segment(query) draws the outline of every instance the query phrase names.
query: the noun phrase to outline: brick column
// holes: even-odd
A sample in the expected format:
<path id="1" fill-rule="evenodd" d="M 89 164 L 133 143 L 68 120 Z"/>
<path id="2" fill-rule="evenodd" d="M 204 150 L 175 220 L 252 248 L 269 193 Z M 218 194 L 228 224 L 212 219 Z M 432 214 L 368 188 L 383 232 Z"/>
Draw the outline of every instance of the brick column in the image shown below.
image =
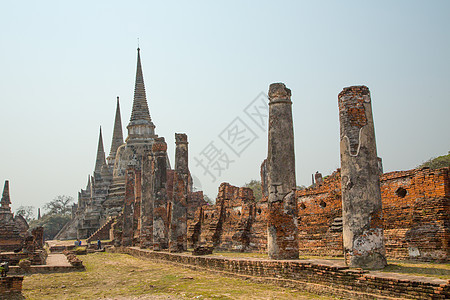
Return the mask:
<path id="1" fill-rule="evenodd" d="M 153 220 L 153 250 L 157 251 L 168 248 L 168 235 L 167 226 L 168 222 L 167 209 L 167 203 L 168 203 L 166 187 L 167 177 L 167 145 L 163 137 L 157 138 L 152 146 L 153 157 L 152 162 L 152 184 Z"/>
<path id="2" fill-rule="evenodd" d="M 169 233 L 169 252 L 182 252 L 187 250 L 187 217 L 188 195 L 189 178 L 188 159 L 188 143 L 186 134 L 176 134 L 175 135 L 176 144 L 175 163 L 175 170 L 173 184 L 172 211 L 171 212 L 171 221 Z"/>
<path id="3" fill-rule="evenodd" d="M 152 156 L 151 152 L 147 152 L 143 154 L 142 167 L 142 194 L 140 210 L 140 248 L 151 248 L 153 244 L 153 205 L 151 193 L 152 193 L 152 178 Z"/>
<path id="4" fill-rule="evenodd" d="M 298 259 L 299 252 L 298 247 L 297 210 L 295 167 L 294 138 L 292 112 L 291 91 L 282 83 L 275 83 L 270 85 L 269 90 L 269 112 L 268 147 L 267 169 L 268 175 L 268 254 L 271 259 Z"/>
<path id="5" fill-rule="evenodd" d="M 383 232 L 381 195 L 379 177 L 379 172 L 370 94 L 369 89 L 365 86 L 345 87 L 338 97 L 340 118 L 340 144 L 341 166 L 341 180 L 343 216 L 343 239 L 345 260 L 348 266 L 370 269 L 378 269 L 386 266 L 385 250 Z"/>
<path id="6" fill-rule="evenodd" d="M 140 207 L 141 205 L 142 191 L 142 187 L 141 170 L 139 169 L 135 169 L 135 189 L 134 194 L 135 192 L 135 198 L 133 210 L 133 246 L 140 245 L 140 232 L 141 222 L 140 217 L 141 211 Z"/>
<path id="7" fill-rule="evenodd" d="M 122 237 L 122 241 L 121 245 L 125 247 L 132 246 L 133 234 L 133 218 L 134 220 L 133 212 L 133 208 L 135 200 L 135 175 L 133 167 L 128 167 L 125 176 L 125 196 L 123 208 L 123 220 Z"/>

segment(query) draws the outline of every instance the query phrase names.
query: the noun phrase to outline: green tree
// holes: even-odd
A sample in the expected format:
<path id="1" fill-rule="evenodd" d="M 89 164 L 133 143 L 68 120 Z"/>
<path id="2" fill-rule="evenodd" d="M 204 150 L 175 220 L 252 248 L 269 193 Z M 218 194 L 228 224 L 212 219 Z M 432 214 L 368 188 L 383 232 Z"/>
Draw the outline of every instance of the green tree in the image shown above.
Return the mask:
<path id="1" fill-rule="evenodd" d="M 34 220 L 30 222 L 30 228 L 34 228 L 40 226 L 44 227 L 44 239 L 46 240 L 53 239 L 54 237 L 71 218 L 69 215 L 53 214 L 45 214 L 38 220 Z"/>
<path id="2" fill-rule="evenodd" d="M 30 221 L 34 219 L 34 212 L 35 208 L 32 206 L 20 206 L 16 211 L 16 215 L 20 215 L 29 223 Z"/>
<path id="3" fill-rule="evenodd" d="M 432 169 L 437 169 L 445 167 L 450 167 L 450 150 L 447 155 L 443 155 L 438 157 L 432 158 L 431 158 L 427 161 L 419 166 L 417 168 L 428 167 Z"/>
<path id="4" fill-rule="evenodd" d="M 49 202 L 44 205 L 44 209 L 47 210 L 48 214 L 53 214 L 70 215 L 71 213 L 71 206 L 73 201 L 73 197 L 63 195 L 59 195 Z"/>
<path id="5" fill-rule="evenodd" d="M 71 218 L 71 209 L 73 198 L 69 196 L 59 195 L 49 202 L 44 205 L 46 212 L 39 220 L 34 220 L 30 222 L 30 228 L 34 228 L 40 226 L 44 227 L 44 237 L 46 240 L 55 238 L 54 237 Z"/>
<path id="6" fill-rule="evenodd" d="M 253 194 L 256 202 L 260 202 L 262 198 L 262 192 L 261 181 L 255 180 L 251 180 L 250 182 L 245 184 L 244 187 L 247 187 L 252 189 L 253 190 Z"/>

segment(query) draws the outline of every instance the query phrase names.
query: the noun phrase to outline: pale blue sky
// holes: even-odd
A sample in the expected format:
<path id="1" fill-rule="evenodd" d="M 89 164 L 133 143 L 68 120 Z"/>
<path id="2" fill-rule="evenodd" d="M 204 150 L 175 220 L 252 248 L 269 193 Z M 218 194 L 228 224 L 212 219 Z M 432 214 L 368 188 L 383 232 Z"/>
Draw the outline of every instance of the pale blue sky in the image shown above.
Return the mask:
<path id="1" fill-rule="evenodd" d="M 13 208 L 23 205 L 41 206 L 59 194 L 76 196 L 94 167 L 99 125 L 101 124 L 107 155 L 110 147 L 116 96 L 120 96 L 124 131 L 129 120 L 133 94 L 137 43 L 139 37 L 148 102 L 157 133 L 166 138 L 173 162 L 175 132 L 186 132 L 189 138 L 190 169 L 208 195 L 214 199 L 220 182 L 226 181 L 238 186 L 259 177 L 259 166 L 267 152 L 267 133 L 251 122 L 243 110 L 262 92 L 266 93 L 271 82 L 284 82 L 292 91 L 298 185 L 310 185 L 312 172 L 319 171 L 326 175 L 339 167 L 339 131 L 337 95 L 346 86 L 364 84 L 371 90 L 379 156 L 383 158 L 385 171 L 410 169 L 430 157 L 445 154 L 450 150 L 450 33 L 450 1 L 162 1 L 2 1 L 0 5 L 0 134 L 2 141 L 0 152 L 0 180 L 9 179 Z M 234 161 L 214 182 L 197 167 L 194 160 L 211 141 Z M 258 137 L 238 156 L 224 144 L 219 135 L 238 116 Z"/>

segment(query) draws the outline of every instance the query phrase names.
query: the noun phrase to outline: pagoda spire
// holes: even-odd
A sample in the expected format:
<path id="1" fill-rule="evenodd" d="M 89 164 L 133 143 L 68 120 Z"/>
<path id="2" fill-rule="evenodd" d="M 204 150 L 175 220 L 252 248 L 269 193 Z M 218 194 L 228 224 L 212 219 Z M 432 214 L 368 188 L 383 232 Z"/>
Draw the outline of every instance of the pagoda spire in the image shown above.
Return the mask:
<path id="1" fill-rule="evenodd" d="M 11 204 L 9 190 L 9 181 L 7 180 L 5 180 L 5 182 L 2 197 L 0 202 L 1 204 L 1 209 L 4 210 L 11 211 L 10 204 Z"/>
<path id="2" fill-rule="evenodd" d="M 152 123 L 150 115 L 146 98 L 146 94 L 141 63 L 140 52 L 140 48 L 138 48 L 136 73 L 135 84 L 134 97 L 131 117 L 130 120 L 130 125 L 137 121 L 147 121 L 148 123 Z"/>
<path id="3" fill-rule="evenodd" d="M 115 116 L 115 120 L 114 124 L 112 141 L 111 146 L 110 153 L 107 159 L 110 166 L 114 165 L 115 158 L 117 151 L 118 148 L 124 143 L 123 138 L 122 126 L 120 110 L 119 97 L 117 97 L 117 103 Z"/>
<path id="4" fill-rule="evenodd" d="M 131 115 L 130 122 L 127 127 L 128 133 L 127 142 L 134 140 L 143 140 L 152 139 L 156 137 L 154 132 L 155 126 L 152 121 L 150 115 L 148 107 L 141 63 L 140 52 L 140 47 L 137 50 L 137 63 L 135 83 L 134 97 L 132 111 Z"/>
<path id="5" fill-rule="evenodd" d="M 95 166 L 94 173 L 98 173 L 99 174 L 101 173 L 101 169 L 104 164 L 106 164 L 105 154 L 103 145 L 102 132 L 101 127 L 100 125 L 100 130 L 99 137 L 97 153 L 96 161 Z"/>

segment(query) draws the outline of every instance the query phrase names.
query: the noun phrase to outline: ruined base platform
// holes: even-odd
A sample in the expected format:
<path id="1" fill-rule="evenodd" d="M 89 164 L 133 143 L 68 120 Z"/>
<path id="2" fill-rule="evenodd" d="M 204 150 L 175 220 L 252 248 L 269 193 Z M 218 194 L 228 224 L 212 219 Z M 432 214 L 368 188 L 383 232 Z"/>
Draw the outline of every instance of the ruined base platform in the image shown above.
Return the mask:
<path id="1" fill-rule="evenodd" d="M 45 274 L 50 273 L 62 273 L 78 271 L 84 271 L 85 269 L 84 265 L 78 266 L 74 266 L 70 264 L 64 254 L 49 254 L 46 265 L 33 265 L 27 270 L 22 269 L 18 266 L 11 266 L 8 275 L 13 275 L 36 274 L 41 273 Z"/>
<path id="2" fill-rule="evenodd" d="M 216 256 L 194 256 L 188 253 L 182 254 L 163 252 L 156 252 L 135 247 L 127 248 L 112 248 L 107 251 L 125 253 L 138 257 L 142 257 L 175 263 L 191 268 L 199 268 L 228 275 L 241 277 L 261 282 L 266 282 L 283 286 L 299 288 L 312 293 L 333 295 L 353 299 L 389 299 L 398 298 L 421 299 L 450 299 L 450 284 L 449 280 L 438 279 L 434 278 L 393 273 L 387 273 L 348 268 L 343 263 L 329 260 L 273 260 L 253 258 L 227 258 Z"/>

